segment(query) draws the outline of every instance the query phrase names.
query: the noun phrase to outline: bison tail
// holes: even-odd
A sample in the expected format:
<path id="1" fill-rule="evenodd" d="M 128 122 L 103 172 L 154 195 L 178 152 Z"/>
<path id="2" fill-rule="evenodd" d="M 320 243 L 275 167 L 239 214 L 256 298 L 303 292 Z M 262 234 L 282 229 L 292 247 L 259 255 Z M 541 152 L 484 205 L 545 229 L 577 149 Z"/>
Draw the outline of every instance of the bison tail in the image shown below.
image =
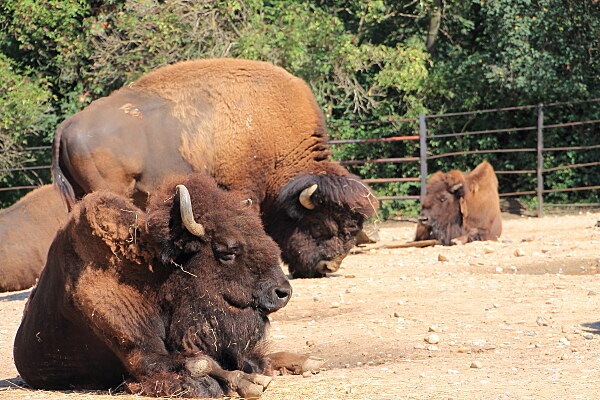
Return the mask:
<path id="1" fill-rule="evenodd" d="M 68 124 L 67 120 L 62 122 L 58 128 L 53 140 L 52 147 L 52 163 L 51 165 L 53 181 L 67 207 L 68 211 L 71 211 L 76 201 L 76 196 L 72 185 L 67 178 L 60 165 L 60 146 L 62 133 Z"/>

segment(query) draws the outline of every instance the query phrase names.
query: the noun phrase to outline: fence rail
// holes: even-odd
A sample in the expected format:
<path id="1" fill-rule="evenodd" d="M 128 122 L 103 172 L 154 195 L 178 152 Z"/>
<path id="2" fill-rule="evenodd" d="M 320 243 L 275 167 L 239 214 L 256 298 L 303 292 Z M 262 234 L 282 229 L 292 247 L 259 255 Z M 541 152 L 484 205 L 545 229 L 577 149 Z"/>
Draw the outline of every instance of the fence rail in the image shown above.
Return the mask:
<path id="1" fill-rule="evenodd" d="M 579 151 L 600 149 L 600 144 L 581 146 L 544 147 L 544 130 L 551 129 L 600 124 L 599 119 L 548 124 L 544 126 L 544 110 L 551 107 L 590 103 L 600 103 L 600 98 L 586 100 L 510 107 L 462 112 L 446 113 L 434 115 L 420 114 L 418 118 L 394 119 L 383 121 L 371 121 L 352 123 L 334 126 L 333 130 L 345 127 L 391 125 L 401 123 L 417 123 L 418 134 L 362 139 L 353 138 L 328 141 L 332 146 L 343 146 L 351 144 L 364 144 L 418 141 L 419 157 L 389 157 L 385 158 L 341 160 L 340 163 L 346 165 L 376 164 L 419 163 L 419 176 L 408 177 L 372 178 L 364 180 L 368 184 L 379 184 L 420 182 L 420 195 L 390 196 L 378 196 L 379 201 L 400 200 L 414 200 L 423 199 L 425 192 L 429 161 L 450 157 L 481 154 L 518 153 L 536 153 L 536 162 L 535 169 L 510 170 L 496 170 L 497 175 L 536 174 L 536 187 L 531 190 L 525 190 L 500 193 L 501 197 L 514 196 L 537 195 L 538 215 L 543 215 L 544 194 L 552 193 L 600 189 L 598 185 L 570 188 L 544 189 L 544 174 L 567 169 L 591 167 L 600 165 L 600 161 L 574 163 L 544 168 L 544 152 Z M 460 116 L 468 116 L 502 112 L 511 112 L 519 110 L 537 110 L 537 124 L 529 126 L 430 134 L 427 121 Z M 512 132 L 536 132 L 536 147 L 483 149 L 471 149 L 460 151 L 432 154 L 433 150 L 427 143 L 433 139 L 453 138 L 478 135 L 514 133 Z M 28 166 L 10 169 L 0 169 L 0 173 L 32 171 L 50 169 L 49 164 L 40 166 Z M 35 146 L 16 150 L 25 152 L 34 151 L 50 151 L 52 146 Z M 0 188 L 0 192 L 11 190 L 25 190 L 37 187 L 36 185 L 23 185 L 21 186 Z"/>

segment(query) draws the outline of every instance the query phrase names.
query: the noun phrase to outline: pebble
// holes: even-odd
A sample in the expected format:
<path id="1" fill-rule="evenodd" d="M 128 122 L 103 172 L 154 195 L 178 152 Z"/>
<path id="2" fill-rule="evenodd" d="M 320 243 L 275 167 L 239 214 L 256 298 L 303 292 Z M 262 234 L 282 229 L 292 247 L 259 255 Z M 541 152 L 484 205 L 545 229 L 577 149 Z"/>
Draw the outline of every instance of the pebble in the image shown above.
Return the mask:
<path id="1" fill-rule="evenodd" d="M 427 343 L 434 344 L 436 344 L 440 342 L 440 339 L 438 335 L 436 334 L 432 334 L 430 335 L 424 339 Z"/>
<path id="2" fill-rule="evenodd" d="M 481 361 L 473 361 L 470 366 L 470 368 L 474 368 L 479 369 L 483 368 L 483 365 Z"/>
<path id="3" fill-rule="evenodd" d="M 452 374 L 457 374 L 460 372 L 457 370 L 449 369 L 448 368 L 447 373 Z"/>
<path id="4" fill-rule="evenodd" d="M 566 338 L 564 337 L 559 340 L 562 344 L 566 345 L 570 345 L 570 341 Z"/>
<path id="5" fill-rule="evenodd" d="M 306 371 L 302 373 L 302 377 L 305 378 L 311 377 L 313 375 L 311 371 Z"/>
<path id="6" fill-rule="evenodd" d="M 582 335 L 585 339 L 590 340 L 594 338 L 592 337 L 594 337 L 592 333 L 586 332 L 588 333 L 583 333 Z"/>
<path id="7" fill-rule="evenodd" d="M 315 342 L 311 340 L 307 340 L 306 343 L 307 346 L 309 347 L 313 347 L 315 344 Z"/>
<path id="8" fill-rule="evenodd" d="M 519 248 L 514 251 L 514 255 L 518 257 L 522 257 L 525 256 L 525 252 L 521 249 Z"/>
<path id="9" fill-rule="evenodd" d="M 446 262 L 450 260 L 444 255 L 440 254 L 439 254 L 438 257 L 438 261 L 442 262 Z"/>
<path id="10" fill-rule="evenodd" d="M 458 350 L 459 353 L 470 353 L 470 349 L 467 347 L 460 347 Z"/>
<path id="11" fill-rule="evenodd" d="M 435 345 L 430 345 L 425 348 L 429 351 L 439 351 L 439 347 Z"/>
<path id="12" fill-rule="evenodd" d="M 484 253 L 486 254 L 490 254 L 496 252 L 494 251 L 496 250 L 491 247 L 484 247 Z"/>
<path id="13" fill-rule="evenodd" d="M 560 358 L 562 360 L 566 360 L 570 358 L 570 356 L 566 353 L 565 353 L 561 355 Z"/>
<path id="14" fill-rule="evenodd" d="M 431 332 L 436 332 L 437 330 L 437 326 L 435 325 L 431 325 L 430 327 L 429 325 L 428 331 Z"/>
<path id="15" fill-rule="evenodd" d="M 394 312 L 393 316 L 396 318 L 400 318 L 401 316 L 402 315 L 398 312 Z"/>
<path id="16" fill-rule="evenodd" d="M 549 325 L 548 321 L 543 318 L 544 317 L 538 316 L 536 320 L 537 325 L 542 326 L 547 326 Z"/>
<path id="17" fill-rule="evenodd" d="M 331 304 L 331 308 L 340 308 L 340 303 L 338 302 L 334 302 Z"/>
<path id="18" fill-rule="evenodd" d="M 495 271 L 498 273 L 504 272 L 502 271 L 505 270 L 501 267 L 496 267 Z"/>
<path id="19" fill-rule="evenodd" d="M 594 296 L 598 294 L 594 291 L 591 290 L 588 292 L 588 296 Z"/>

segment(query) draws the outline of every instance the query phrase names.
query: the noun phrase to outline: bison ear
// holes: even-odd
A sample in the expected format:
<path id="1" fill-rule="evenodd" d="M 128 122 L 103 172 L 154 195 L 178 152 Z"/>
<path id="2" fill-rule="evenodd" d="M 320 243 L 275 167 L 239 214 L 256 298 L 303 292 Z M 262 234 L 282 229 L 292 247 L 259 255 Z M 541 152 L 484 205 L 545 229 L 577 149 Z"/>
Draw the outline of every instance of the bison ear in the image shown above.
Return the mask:
<path id="1" fill-rule="evenodd" d="M 91 230 L 91 234 L 102 239 L 103 242 L 110 247 L 113 253 L 117 252 L 129 259 L 134 259 L 138 256 L 136 253 L 141 251 L 137 246 L 140 239 L 141 231 L 145 224 L 145 213 L 140 209 L 135 206 L 128 200 L 115 194 L 99 192 L 100 193 L 93 193 L 85 197 L 81 206 L 81 212 Z"/>

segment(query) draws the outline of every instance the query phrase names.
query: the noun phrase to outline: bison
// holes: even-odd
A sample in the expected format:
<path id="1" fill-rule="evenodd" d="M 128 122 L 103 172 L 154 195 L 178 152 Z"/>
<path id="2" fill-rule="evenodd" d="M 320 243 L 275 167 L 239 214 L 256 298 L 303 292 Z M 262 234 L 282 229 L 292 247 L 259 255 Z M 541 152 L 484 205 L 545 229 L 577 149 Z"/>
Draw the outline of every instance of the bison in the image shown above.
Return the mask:
<path id="1" fill-rule="evenodd" d="M 0 292 L 28 289 L 34 285 L 46 261 L 47 252 L 59 226 L 67 219 L 68 214 L 58 191 L 51 185 L 46 185 L 30 192 L 9 208 L 0 211 Z"/>
<path id="2" fill-rule="evenodd" d="M 57 389 L 106 389 L 124 384 L 129 391 L 155 396 L 215 397 L 237 393 L 245 397 L 258 397 L 270 380 L 271 366 L 269 357 L 265 355 L 264 337 L 268 324 L 268 315 L 286 305 L 293 291 L 279 265 L 279 248 L 264 231 L 258 214 L 240 194 L 219 189 L 213 179 L 202 176 L 192 176 L 184 179 L 175 191 L 174 181 L 167 182 L 150 197 L 146 212 L 122 196 L 100 191 L 88 195 L 74 207 L 71 217 L 59 231 L 49 250 L 47 263 L 26 305 L 22 322 L 15 337 L 14 354 L 15 364 L 23 379 L 34 388 Z"/>
<path id="3" fill-rule="evenodd" d="M 211 175 L 221 187 L 242 191 L 261 212 L 266 231 L 281 247 L 283 259 L 294 277 L 319 277 L 338 270 L 342 260 L 353 246 L 364 221 L 375 214 L 378 202 L 367 186 L 337 163 L 330 161 L 324 118 L 307 83 L 270 63 L 237 59 L 205 59 L 179 63 L 161 68 L 114 92 L 107 97 L 95 101 L 82 111 L 68 118 L 59 126 L 53 142 L 53 178 L 70 205 L 87 193 L 99 190 L 106 190 L 132 198 L 139 207 L 145 207 L 146 198 L 166 176 L 196 171 Z"/>
<path id="4" fill-rule="evenodd" d="M 499 204 L 498 183 L 493 167 L 485 160 L 466 175 L 456 169 L 447 173 L 437 172 L 429 178 L 416 232 L 416 240 L 436 239 L 445 245 L 456 244 L 462 244 L 477 240 L 497 240 L 501 234 L 502 226 L 501 213 Z"/>

